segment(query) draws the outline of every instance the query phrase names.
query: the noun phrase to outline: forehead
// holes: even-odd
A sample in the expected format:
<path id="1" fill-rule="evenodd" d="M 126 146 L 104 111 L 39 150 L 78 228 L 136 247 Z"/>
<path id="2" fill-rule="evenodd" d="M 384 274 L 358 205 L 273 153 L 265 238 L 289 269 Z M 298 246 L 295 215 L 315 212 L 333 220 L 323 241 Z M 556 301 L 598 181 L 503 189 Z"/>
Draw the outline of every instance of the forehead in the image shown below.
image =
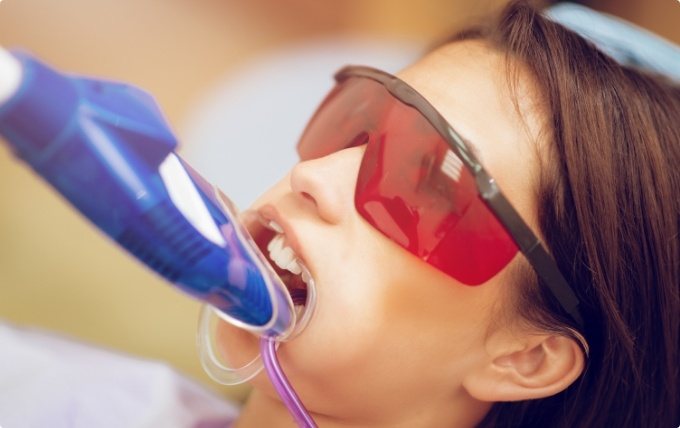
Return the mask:
<path id="1" fill-rule="evenodd" d="M 480 41 L 461 41 L 440 47 L 397 74 L 422 94 L 449 122 L 465 139 L 475 146 L 483 165 L 497 182 L 506 196 L 529 224 L 533 224 L 535 215 L 534 184 L 538 174 L 538 144 L 542 120 L 537 96 L 528 73 L 524 72 L 519 64 L 511 64 L 518 72 L 517 86 L 511 91 L 507 74 L 509 70 L 505 56 Z"/>

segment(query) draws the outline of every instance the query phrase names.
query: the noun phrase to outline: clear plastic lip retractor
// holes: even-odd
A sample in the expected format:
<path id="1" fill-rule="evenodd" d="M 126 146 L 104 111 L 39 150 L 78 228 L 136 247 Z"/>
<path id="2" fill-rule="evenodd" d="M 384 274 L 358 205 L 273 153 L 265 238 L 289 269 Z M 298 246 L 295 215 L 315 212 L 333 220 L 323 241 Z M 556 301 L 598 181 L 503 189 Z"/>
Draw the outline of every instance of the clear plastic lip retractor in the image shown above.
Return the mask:
<path id="1" fill-rule="evenodd" d="M 230 348 L 229 344 L 225 343 L 219 345 L 215 342 L 217 325 L 221 321 L 225 321 L 229 324 L 236 327 L 242 327 L 241 323 L 210 304 L 206 304 L 202 308 L 199 321 L 197 339 L 201 364 L 208 375 L 215 381 L 224 385 L 237 385 L 247 382 L 261 372 L 264 366 L 257 343 L 258 337 L 254 335 L 244 338 L 243 332 L 231 331 L 236 335 L 241 335 L 241 340 L 246 342 L 251 341 L 253 355 L 246 362 L 235 365 L 230 360 L 230 351 L 243 351 Z M 292 339 L 302 332 L 309 322 L 313 314 L 316 304 L 316 285 L 310 273 L 301 265 L 307 279 L 306 302 L 293 302 L 296 306 L 294 312 L 294 326 L 287 334 L 276 337 L 277 342 L 286 341 Z M 248 240 L 259 262 L 259 268 L 268 272 L 268 276 L 278 278 L 271 265 L 261 252 L 244 226 L 239 222 L 234 222 L 238 227 L 243 239 Z M 224 205 L 225 210 L 234 212 L 234 208 L 229 199 L 219 192 L 220 202 Z"/>

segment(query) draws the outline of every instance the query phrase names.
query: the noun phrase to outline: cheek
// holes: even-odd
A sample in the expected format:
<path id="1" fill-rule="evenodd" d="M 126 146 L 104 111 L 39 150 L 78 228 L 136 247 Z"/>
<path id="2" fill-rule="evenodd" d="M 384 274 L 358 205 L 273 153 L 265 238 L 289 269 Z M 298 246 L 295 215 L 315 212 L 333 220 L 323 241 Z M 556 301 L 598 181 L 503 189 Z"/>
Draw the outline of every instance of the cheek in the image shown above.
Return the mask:
<path id="1" fill-rule="evenodd" d="M 463 298 L 467 288 L 456 284 L 447 277 L 415 258 L 374 231 L 360 229 L 344 239 L 321 238 L 321 232 L 314 235 L 327 244 L 315 259 L 319 283 L 318 291 L 319 299 L 315 314 L 307 329 L 301 336 L 282 348 L 282 354 L 293 369 L 306 376 L 336 373 L 338 377 L 362 374 L 401 364 L 416 366 L 421 363 L 422 352 L 413 352 L 414 347 L 423 350 L 437 349 L 447 352 L 451 352 L 451 341 L 443 339 L 451 338 L 458 348 L 464 349 L 470 340 L 464 338 L 470 324 L 478 323 L 479 308 Z M 351 245 L 362 241 L 362 246 Z"/>
<path id="2" fill-rule="evenodd" d="M 381 248 L 375 246 L 370 234 L 352 222 L 331 226 L 312 222 L 303 225 L 299 222 L 298 233 L 308 251 L 307 260 L 317 283 L 317 303 L 314 314 L 307 328 L 296 338 L 280 347 L 280 355 L 283 363 L 292 377 L 312 379 L 320 379 L 334 372 L 338 377 L 351 376 L 357 371 L 366 370 L 373 362 L 374 348 L 383 346 L 383 337 L 391 316 L 385 295 L 390 289 L 390 279 L 384 274 L 388 270 L 389 262 Z"/>
<path id="3" fill-rule="evenodd" d="M 332 277 L 323 284 L 317 313 L 305 332 L 295 340 L 280 347 L 280 357 L 286 373 L 310 404 L 344 403 L 361 407 L 362 403 L 382 401 L 395 406 L 407 405 L 413 394 L 426 394 L 449 387 L 453 376 L 460 376 L 478 355 L 486 323 L 485 296 L 471 288 L 458 285 L 420 261 L 383 245 L 376 252 L 355 250 L 350 271 L 327 260 L 328 273 Z M 443 370 L 451 374 L 444 382 Z M 339 266 L 332 270 L 328 265 Z"/>
<path id="4" fill-rule="evenodd" d="M 383 282 L 377 271 L 363 261 L 370 259 L 364 252 L 354 251 L 350 257 L 343 257 L 341 252 L 327 252 L 315 262 L 323 267 L 318 270 L 318 302 L 314 316 L 307 328 L 298 338 L 286 346 L 282 355 L 289 358 L 301 370 L 311 374 L 319 371 L 332 370 L 342 371 L 346 368 L 361 364 L 370 352 L 371 344 L 376 341 L 387 316 L 382 289 Z M 341 250 L 336 245 L 335 250 Z"/>

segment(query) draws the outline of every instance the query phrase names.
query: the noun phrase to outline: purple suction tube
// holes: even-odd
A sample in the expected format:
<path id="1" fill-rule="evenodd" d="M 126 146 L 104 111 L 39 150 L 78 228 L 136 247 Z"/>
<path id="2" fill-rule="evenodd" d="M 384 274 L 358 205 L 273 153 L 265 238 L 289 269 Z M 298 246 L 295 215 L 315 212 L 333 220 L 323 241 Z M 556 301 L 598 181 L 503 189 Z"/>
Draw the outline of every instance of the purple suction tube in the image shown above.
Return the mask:
<path id="1" fill-rule="evenodd" d="M 276 340 L 271 338 L 262 337 L 260 341 L 260 349 L 265 369 L 274 387 L 296 422 L 300 428 L 316 428 L 317 426 L 285 375 L 280 366 L 276 353 Z"/>

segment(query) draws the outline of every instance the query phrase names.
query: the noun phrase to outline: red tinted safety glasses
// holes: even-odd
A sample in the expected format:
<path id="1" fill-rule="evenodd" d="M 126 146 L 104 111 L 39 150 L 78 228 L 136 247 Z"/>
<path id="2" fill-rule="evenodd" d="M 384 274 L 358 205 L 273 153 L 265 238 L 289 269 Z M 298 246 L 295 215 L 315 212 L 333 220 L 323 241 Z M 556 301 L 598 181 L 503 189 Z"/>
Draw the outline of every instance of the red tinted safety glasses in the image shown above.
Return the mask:
<path id="1" fill-rule="evenodd" d="M 355 195 L 355 208 L 369 223 L 405 249 L 463 284 L 476 285 L 484 283 L 505 267 L 519 251 L 523 253 L 564 310 L 582 328 L 583 322 L 577 297 L 539 240 L 503 195 L 495 182 L 484 169 L 463 139 L 426 99 L 399 78 L 373 68 L 353 66 L 341 69 L 335 76 L 337 85 L 327 96 L 310 121 L 297 147 L 301 161 L 319 158 L 343 149 L 366 144 L 366 150 L 360 167 Z"/>

